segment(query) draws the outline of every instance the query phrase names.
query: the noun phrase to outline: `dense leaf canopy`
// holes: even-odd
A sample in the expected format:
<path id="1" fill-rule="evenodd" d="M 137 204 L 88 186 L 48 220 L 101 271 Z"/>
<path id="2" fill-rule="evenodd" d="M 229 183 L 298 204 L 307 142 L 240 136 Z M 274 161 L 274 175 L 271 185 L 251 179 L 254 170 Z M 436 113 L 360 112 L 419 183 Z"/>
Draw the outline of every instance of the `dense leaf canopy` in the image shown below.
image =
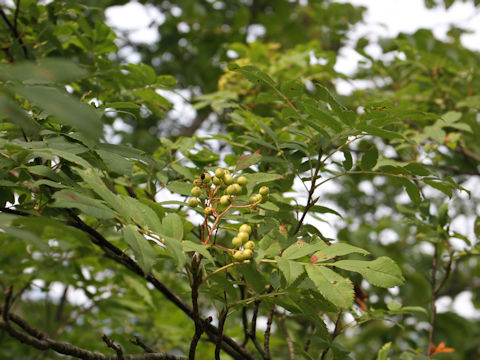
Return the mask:
<path id="1" fill-rule="evenodd" d="M 0 359 L 193 359 L 480 359 L 480 323 L 477 315 L 463 316 L 438 304 L 466 298 L 480 308 L 480 229 L 478 179 L 480 172 L 480 54 L 461 45 L 462 28 L 453 25 L 443 41 L 426 28 L 374 42 L 367 37 L 356 40 L 353 48 L 363 58 L 353 74 L 340 74 L 335 65 L 355 26 L 362 21 L 366 9 L 346 2 L 267 0 L 237 1 L 138 1 L 159 11 L 163 18 L 149 25 L 159 31 L 157 43 L 138 42 L 106 25 L 106 11 L 128 1 L 16 1 L 1 7 L 0 100 Z M 368 84 L 345 95 L 338 94 L 335 86 L 342 82 Z M 451 7 L 455 0 L 428 1 L 426 7 Z M 379 46 L 382 55 L 371 57 L 370 45 Z M 139 63 L 127 62 L 130 53 L 138 54 Z M 182 109 L 190 109 L 193 118 L 182 118 Z"/>

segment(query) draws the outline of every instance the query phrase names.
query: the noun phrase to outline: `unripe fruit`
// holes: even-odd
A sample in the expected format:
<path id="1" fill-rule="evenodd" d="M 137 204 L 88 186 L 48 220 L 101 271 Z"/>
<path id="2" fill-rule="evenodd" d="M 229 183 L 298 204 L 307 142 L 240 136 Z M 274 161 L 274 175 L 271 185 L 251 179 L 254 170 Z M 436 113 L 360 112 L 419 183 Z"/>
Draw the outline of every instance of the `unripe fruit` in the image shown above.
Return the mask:
<path id="1" fill-rule="evenodd" d="M 235 259 L 241 261 L 239 260 L 243 260 L 244 254 L 244 252 L 242 251 L 236 251 L 233 256 Z"/>
<path id="2" fill-rule="evenodd" d="M 251 250 L 255 249 L 255 244 L 254 242 L 250 240 L 251 241 L 247 241 L 244 245 L 244 248 L 247 249 L 251 249 Z"/>
<path id="3" fill-rule="evenodd" d="M 233 184 L 230 186 L 233 186 L 234 190 L 234 194 L 237 195 L 241 193 L 242 191 L 242 187 L 238 184 Z"/>
<path id="4" fill-rule="evenodd" d="M 226 193 L 229 195 L 234 195 L 236 194 L 236 190 L 234 186 L 235 185 L 229 185 L 226 190 Z"/>
<path id="5" fill-rule="evenodd" d="M 248 232 L 246 233 L 251 234 L 252 230 L 251 226 L 247 224 L 242 224 L 239 229 L 239 232 Z"/>
<path id="6" fill-rule="evenodd" d="M 214 185 L 218 186 L 222 184 L 222 180 L 218 177 L 214 176 L 212 182 L 213 180 L 213 184 L 216 184 Z"/>
<path id="7" fill-rule="evenodd" d="M 208 187 L 211 187 L 212 183 L 212 180 L 210 179 L 206 182 L 204 182 L 204 185 Z"/>
<path id="8" fill-rule="evenodd" d="M 189 206 L 194 207 L 198 206 L 199 204 L 199 202 L 197 198 L 190 198 L 188 204 L 189 202 Z"/>
<path id="9" fill-rule="evenodd" d="M 243 257 L 241 258 L 245 259 L 249 259 L 253 257 L 253 251 L 251 249 L 247 249 L 243 251 Z"/>
<path id="10" fill-rule="evenodd" d="M 229 170 L 228 169 L 224 169 L 224 177 L 226 175 L 230 175 L 231 174 Z"/>
<path id="11" fill-rule="evenodd" d="M 194 185 L 197 186 L 201 186 L 203 183 L 201 179 L 195 179 L 193 182 Z"/>
<path id="12" fill-rule="evenodd" d="M 207 183 L 211 181 L 211 177 L 210 174 L 206 173 L 202 173 L 200 176 L 204 184 L 209 184 Z"/>
<path id="13" fill-rule="evenodd" d="M 202 195 L 202 191 L 200 187 L 196 186 L 194 187 L 193 187 L 191 191 L 191 195 L 195 197 L 198 197 Z"/>
<path id="14" fill-rule="evenodd" d="M 234 177 L 229 174 L 225 174 L 223 180 L 224 178 L 224 181 L 226 185 L 230 185 L 234 183 Z"/>
<path id="15" fill-rule="evenodd" d="M 249 199 L 250 204 L 251 203 L 255 203 L 263 200 L 262 195 L 258 194 L 254 194 L 256 195 L 252 195 Z"/>
<path id="16" fill-rule="evenodd" d="M 237 237 L 234 237 L 232 240 L 232 245 L 237 249 L 241 246 L 242 246 L 243 243 L 241 239 Z"/>
<path id="17" fill-rule="evenodd" d="M 215 176 L 219 178 L 223 178 L 223 177 L 225 173 L 224 169 L 220 168 L 217 168 L 215 171 Z"/>
<path id="18" fill-rule="evenodd" d="M 259 194 L 263 196 L 265 196 L 269 194 L 270 190 L 267 186 L 262 186 L 259 190 Z"/>
<path id="19" fill-rule="evenodd" d="M 242 186 L 244 186 L 248 183 L 248 179 L 244 176 L 241 176 L 237 179 L 237 183 Z"/>
<path id="20" fill-rule="evenodd" d="M 212 212 L 214 211 L 212 207 L 209 206 L 204 209 L 204 213 L 208 216 L 209 216 L 214 213 Z"/>
<path id="21" fill-rule="evenodd" d="M 268 193 L 267 195 L 263 195 L 263 197 L 261 194 L 262 198 L 261 203 L 265 203 L 269 198 L 269 197 Z"/>
<path id="22" fill-rule="evenodd" d="M 220 204 L 224 206 L 226 206 L 230 204 L 230 196 L 228 195 L 224 195 L 222 196 L 221 196 L 220 200 Z"/>
<path id="23" fill-rule="evenodd" d="M 246 232 L 242 232 L 244 231 L 237 233 L 237 237 L 242 240 L 242 243 L 246 243 L 249 239 L 249 234 Z"/>

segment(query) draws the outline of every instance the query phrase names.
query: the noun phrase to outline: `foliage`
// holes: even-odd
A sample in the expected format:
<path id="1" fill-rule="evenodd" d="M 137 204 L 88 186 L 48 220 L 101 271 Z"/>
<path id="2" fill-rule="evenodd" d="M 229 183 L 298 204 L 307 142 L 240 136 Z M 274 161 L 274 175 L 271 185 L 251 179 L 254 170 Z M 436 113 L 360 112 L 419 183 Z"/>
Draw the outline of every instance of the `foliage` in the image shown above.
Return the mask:
<path id="1" fill-rule="evenodd" d="M 335 65 L 352 27 L 361 20 L 365 9 L 328 1 L 307 4 L 278 0 L 265 3 L 182 1 L 175 7 L 169 2 L 154 2 L 165 16 L 158 47 L 117 42 L 116 33 L 104 23 L 104 9 L 126 1 L 100 1 L 90 4 L 59 1 L 42 4 L 27 0 L 2 9 L 1 37 L 4 44 L 0 65 L 0 285 L 3 291 L 0 326 L 3 332 L 1 358 L 59 358 L 62 354 L 78 358 L 173 359 L 177 358 L 294 359 L 343 359 L 375 356 L 382 359 L 462 358 L 479 358 L 479 323 L 450 311 L 437 313 L 436 300 L 442 296 L 452 299 L 464 291 L 478 289 L 479 218 L 474 219 L 479 200 L 471 181 L 479 175 L 479 54 L 461 46 L 462 29 L 452 28 L 447 41 L 440 41 L 427 29 L 379 41 L 384 57 L 369 56 L 367 38 L 358 39 L 355 50 L 366 59 L 352 76 L 336 72 Z M 191 125 L 177 126 L 170 95 L 186 93 L 198 114 Z M 338 81 L 369 80 L 369 88 L 341 96 L 334 89 Z M 119 57 L 119 46 L 133 46 L 145 63 L 127 64 Z M 250 26 L 262 23 L 266 34 L 255 41 L 247 41 Z M 211 120 L 222 130 L 199 137 L 197 130 Z M 325 234 L 325 221 L 338 230 L 334 239 Z M 457 219 L 468 219 L 474 226 L 459 231 Z M 480 292 L 471 291 L 473 303 L 478 306 Z M 182 21 L 190 27 L 185 34 L 178 30 Z"/>

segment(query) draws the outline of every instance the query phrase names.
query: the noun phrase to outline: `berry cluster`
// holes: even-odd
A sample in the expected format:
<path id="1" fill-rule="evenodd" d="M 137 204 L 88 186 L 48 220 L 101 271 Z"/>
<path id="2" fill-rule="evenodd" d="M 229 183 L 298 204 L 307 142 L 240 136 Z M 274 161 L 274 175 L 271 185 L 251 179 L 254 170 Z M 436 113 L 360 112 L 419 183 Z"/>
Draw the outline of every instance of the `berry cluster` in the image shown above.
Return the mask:
<path id="1" fill-rule="evenodd" d="M 212 236 L 214 230 L 218 227 L 220 218 L 230 209 L 247 208 L 252 208 L 263 202 L 267 201 L 269 194 L 269 188 L 266 186 L 262 186 L 257 193 L 251 196 L 249 200 L 249 204 L 244 203 L 239 205 L 235 202 L 239 201 L 238 195 L 245 194 L 244 188 L 248 182 L 247 177 L 242 175 L 235 178 L 228 169 L 217 168 L 213 175 L 206 172 L 202 173 L 199 178 L 195 179 L 191 191 L 192 198 L 188 202 L 191 207 L 203 206 L 205 217 L 204 225 L 206 230 L 202 240 L 203 244 L 214 243 Z M 255 244 L 250 238 L 252 231 L 251 225 L 244 224 L 239 227 L 238 233 L 232 240 L 233 249 L 224 249 L 230 251 L 236 260 L 244 260 L 252 258 Z M 214 222 L 212 226 L 208 226 L 208 220 L 212 215 L 214 218 Z"/>

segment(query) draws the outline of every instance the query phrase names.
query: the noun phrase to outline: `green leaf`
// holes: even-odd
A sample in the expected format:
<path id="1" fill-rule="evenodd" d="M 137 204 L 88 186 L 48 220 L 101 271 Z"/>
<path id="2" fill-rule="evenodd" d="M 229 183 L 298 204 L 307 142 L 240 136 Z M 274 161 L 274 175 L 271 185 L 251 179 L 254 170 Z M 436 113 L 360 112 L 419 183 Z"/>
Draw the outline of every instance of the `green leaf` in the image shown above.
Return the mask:
<path id="1" fill-rule="evenodd" d="M 333 209 L 323 206 L 315 205 L 311 207 L 310 208 L 310 213 L 330 213 L 338 216 L 342 219 L 342 215 Z"/>
<path id="2" fill-rule="evenodd" d="M 177 264 L 177 268 L 181 269 L 186 262 L 186 258 L 183 249 L 181 241 L 183 237 L 183 223 L 182 219 L 179 215 L 175 213 L 171 213 L 164 218 L 158 233 L 163 239 L 167 248 L 173 256 Z"/>
<path id="3" fill-rule="evenodd" d="M 33 86 L 27 87 L 15 86 L 13 89 L 35 105 L 44 110 L 47 114 L 55 116 L 61 123 L 71 126 L 87 135 L 97 139 L 103 136 L 103 125 L 100 118 L 100 114 L 84 103 L 53 87 L 41 86 Z"/>
<path id="4" fill-rule="evenodd" d="M 475 218 L 474 225 L 474 234 L 476 235 L 477 239 L 480 239 L 480 216 L 478 216 Z"/>
<path id="5" fill-rule="evenodd" d="M 379 155 L 378 150 L 375 146 L 373 146 L 365 152 L 361 159 L 361 165 L 360 165 L 363 170 L 370 170 L 376 165 L 378 158 Z"/>
<path id="6" fill-rule="evenodd" d="M 296 261 L 288 260 L 285 258 L 276 256 L 276 260 L 280 270 L 284 276 L 288 286 L 292 284 L 304 271 L 304 266 Z"/>
<path id="7" fill-rule="evenodd" d="M 207 259 L 213 264 L 215 264 L 215 262 L 213 258 L 208 250 L 209 245 L 204 245 L 192 242 L 193 241 L 186 240 L 182 242 L 183 251 L 188 252 L 197 252 Z"/>
<path id="8" fill-rule="evenodd" d="M 347 255 L 353 253 L 357 253 L 368 256 L 369 252 L 361 248 L 345 243 L 334 243 L 324 247 L 319 251 L 312 256 L 311 261 L 313 263 L 326 261 L 338 256 L 342 256 Z"/>
<path id="9" fill-rule="evenodd" d="M 51 207 L 64 208 L 76 208 L 83 212 L 86 215 L 94 218 L 105 219 L 110 219 L 115 217 L 114 212 L 101 201 L 97 199 L 93 199 L 74 191 L 70 190 L 63 190 L 57 192 L 53 195 L 53 199 L 55 200 L 54 204 L 50 205 Z"/>
<path id="10" fill-rule="evenodd" d="M 284 250 L 282 254 L 282 258 L 291 260 L 300 258 L 310 254 L 323 248 L 327 246 L 324 242 L 320 241 L 313 243 L 308 243 L 304 241 L 298 241 L 293 244 Z"/>
<path id="11" fill-rule="evenodd" d="M 353 303 L 354 293 L 352 284 L 350 280 L 344 278 L 332 270 L 324 266 L 318 266 L 307 264 L 305 268 L 310 279 L 315 285 L 317 289 L 323 297 L 335 305 L 342 308 L 349 308 Z"/>
<path id="12" fill-rule="evenodd" d="M 145 275 L 148 275 L 155 261 L 157 255 L 155 251 L 148 241 L 144 237 L 138 233 L 136 226 L 132 225 L 128 225 L 123 228 L 123 235 L 125 240 L 130 247 L 134 251 L 135 258 L 139 265 L 142 269 Z"/>
<path id="13" fill-rule="evenodd" d="M 191 183 L 188 183 L 184 181 L 174 181 L 165 186 L 167 189 L 174 193 L 186 196 L 190 196 L 190 194 L 192 187 Z"/>
<path id="14" fill-rule="evenodd" d="M 278 174 L 256 172 L 258 173 L 250 174 L 245 174 L 249 182 L 249 184 L 270 182 L 283 178 L 283 176 Z"/>
<path id="15" fill-rule="evenodd" d="M 391 342 L 387 342 L 389 343 L 384 344 L 380 350 L 378 352 L 376 360 L 388 360 L 388 354 L 391 348 Z"/>
<path id="16" fill-rule="evenodd" d="M 292 80 L 294 81 L 288 81 L 282 84 L 280 88 L 281 92 L 286 96 L 289 98 L 292 98 L 297 97 L 302 95 L 304 90 L 304 86 L 303 83 L 297 80 Z"/>
<path id="17" fill-rule="evenodd" d="M 452 190 L 450 186 L 444 183 L 441 183 L 441 182 L 428 179 L 423 179 L 424 182 L 428 185 L 442 192 L 451 198 L 452 196 Z"/>
<path id="18" fill-rule="evenodd" d="M 149 305 L 153 308 L 155 308 L 151 294 L 145 283 L 140 281 L 136 278 L 130 277 L 132 276 L 123 275 L 123 278 L 128 287 L 129 287 L 133 290 Z"/>
<path id="19" fill-rule="evenodd" d="M 405 179 L 402 179 L 402 184 L 403 184 L 408 195 L 414 204 L 420 204 L 421 200 L 421 196 L 419 191 L 416 185 Z"/>
<path id="20" fill-rule="evenodd" d="M 373 285 L 386 288 L 402 285 L 404 281 L 401 271 L 397 264 L 394 261 L 387 257 L 381 257 L 372 261 L 350 260 L 343 260 L 335 262 L 334 265 L 339 268 L 360 273 L 365 279 Z"/>
<path id="21" fill-rule="evenodd" d="M 352 168 L 353 164 L 353 160 L 350 152 L 346 151 L 343 151 L 343 154 L 345 159 L 342 164 L 345 170 L 348 171 Z"/>
<path id="22" fill-rule="evenodd" d="M 259 162 L 262 158 L 262 156 L 258 153 L 253 153 L 251 154 L 245 154 L 240 156 L 236 164 L 235 172 L 236 171 L 237 172 L 241 170 L 243 170 Z"/>
<path id="23" fill-rule="evenodd" d="M 25 131 L 28 136 L 37 135 L 40 130 L 40 125 L 30 116 L 21 108 L 16 103 L 6 96 L 0 93 L 0 118 L 1 120 L 4 116 L 8 122 L 9 121 L 15 124 L 20 127 Z"/>
<path id="24" fill-rule="evenodd" d="M 83 78 L 88 75 L 88 72 L 81 68 L 76 64 L 70 60 L 58 58 L 44 58 L 39 60 L 36 62 L 23 62 L 15 64 L 0 64 L 0 80 L 5 81 L 10 81 L 27 82 L 31 84 L 38 83 L 69 83 L 77 79 Z"/>

